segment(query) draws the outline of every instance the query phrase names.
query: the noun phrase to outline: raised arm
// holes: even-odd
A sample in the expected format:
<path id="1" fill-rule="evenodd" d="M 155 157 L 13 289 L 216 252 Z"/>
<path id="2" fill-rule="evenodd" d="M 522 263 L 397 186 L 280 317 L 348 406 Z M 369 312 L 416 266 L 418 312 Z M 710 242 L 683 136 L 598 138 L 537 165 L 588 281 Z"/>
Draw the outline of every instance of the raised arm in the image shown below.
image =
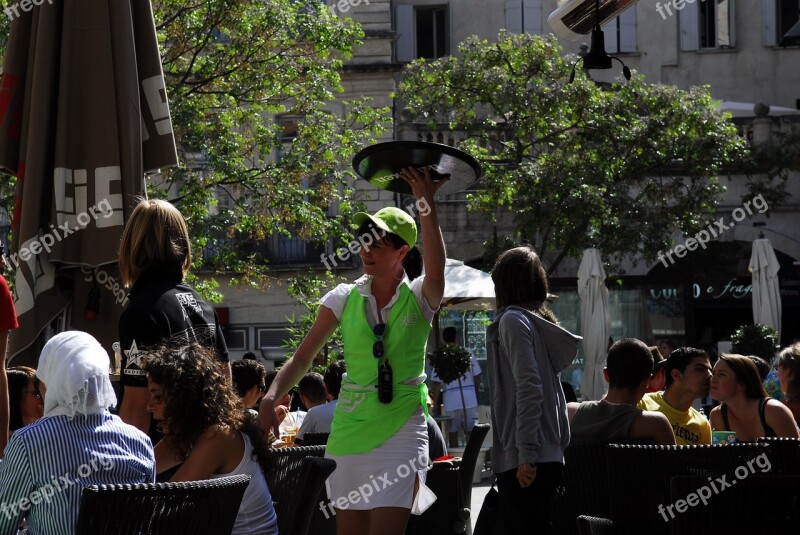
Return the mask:
<path id="1" fill-rule="evenodd" d="M 449 181 L 449 177 L 434 183 L 430 175 L 430 169 L 426 167 L 423 174 L 413 167 L 407 167 L 401 176 L 408 182 L 417 201 L 417 208 L 419 213 L 422 238 L 422 249 L 425 278 L 422 289 L 423 294 L 431 308 L 435 310 L 439 308 L 444 292 L 445 283 L 444 270 L 446 256 L 444 240 L 439 226 L 434 197 L 439 188 Z"/>
<path id="2" fill-rule="evenodd" d="M 273 382 L 269 390 L 262 400 L 259 409 L 259 424 L 266 435 L 272 429 L 276 436 L 279 436 L 279 422 L 275 413 L 275 400 L 284 396 L 308 372 L 315 356 L 320 352 L 335 330 L 339 322 L 331 309 L 322 305 L 314 324 L 293 355 L 283 366 Z"/>

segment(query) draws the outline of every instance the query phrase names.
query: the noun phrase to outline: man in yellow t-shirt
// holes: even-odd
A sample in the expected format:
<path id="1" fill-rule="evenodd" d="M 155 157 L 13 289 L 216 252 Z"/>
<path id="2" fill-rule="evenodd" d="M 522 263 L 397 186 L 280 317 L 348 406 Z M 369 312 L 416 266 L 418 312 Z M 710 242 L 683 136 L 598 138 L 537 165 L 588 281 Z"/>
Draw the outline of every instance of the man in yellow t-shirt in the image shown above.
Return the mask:
<path id="1" fill-rule="evenodd" d="M 646 394 L 637 405 L 638 409 L 662 412 L 666 416 L 672 426 L 677 445 L 711 444 L 711 427 L 707 418 L 691 406 L 695 399 L 704 397 L 708 394 L 712 375 L 709 359 L 705 352 L 697 348 L 682 347 L 672 352 L 668 357 L 665 371 L 666 383 L 666 391 Z"/>

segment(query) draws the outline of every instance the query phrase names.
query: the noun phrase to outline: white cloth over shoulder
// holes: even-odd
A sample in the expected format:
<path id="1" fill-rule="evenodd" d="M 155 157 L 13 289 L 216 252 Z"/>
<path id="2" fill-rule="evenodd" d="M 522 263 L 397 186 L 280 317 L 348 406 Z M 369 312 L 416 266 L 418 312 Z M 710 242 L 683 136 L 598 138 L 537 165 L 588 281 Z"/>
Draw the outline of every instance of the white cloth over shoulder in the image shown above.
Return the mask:
<path id="1" fill-rule="evenodd" d="M 44 403 L 44 416 L 66 415 L 71 418 L 78 414 L 88 415 L 104 413 L 110 407 L 116 405 L 117 399 L 109 378 L 109 358 L 107 353 L 96 339 L 89 334 L 81 331 L 66 331 L 56 335 L 47 342 L 41 353 L 36 374 L 46 387 Z"/>

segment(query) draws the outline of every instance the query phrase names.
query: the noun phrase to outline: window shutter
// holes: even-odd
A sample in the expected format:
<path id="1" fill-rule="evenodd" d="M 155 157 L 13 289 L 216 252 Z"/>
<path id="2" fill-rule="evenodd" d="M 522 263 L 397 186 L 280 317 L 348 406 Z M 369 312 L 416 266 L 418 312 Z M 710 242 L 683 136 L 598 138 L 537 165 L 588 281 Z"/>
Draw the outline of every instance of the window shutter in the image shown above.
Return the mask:
<path id="1" fill-rule="evenodd" d="M 412 61 L 416 58 L 415 53 L 414 14 L 414 6 L 410 5 L 397 5 L 395 8 L 395 27 L 397 34 L 397 39 L 395 43 L 395 53 L 397 62 L 408 62 Z"/>
<path id="2" fill-rule="evenodd" d="M 617 42 L 619 18 L 615 17 L 608 22 L 603 26 L 601 28 L 604 33 L 604 39 L 606 51 L 611 54 L 619 53 L 618 46 L 618 40 Z"/>
<path id="3" fill-rule="evenodd" d="M 776 5 L 780 0 L 762 0 L 762 34 L 763 44 L 766 46 L 776 46 L 778 42 L 777 18 Z"/>
<path id="4" fill-rule="evenodd" d="M 619 52 L 628 53 L 636 52 L 637 39 L 636 32 L 636 6 L 627 10 L 619 16 L 620 32 L 620 48 Z"/>
<path id="5" fill-rule="evenodd" d="M 508 31 L 515 33 L 521 33 L 522 29 L 522 0 L 505 0 L 505 26 Z"/>
<path id="6" fill-rule="evenodd" d="M 543 33 L 542 14 L 542 0 L 524 0 L 524 28 L 526 33 L 533 34 L 537 34 L 541 35 Z"/>
<path id="7" fill-rule="evenodd" d="M 729 0 L 728 3 L 729 14 L 728 18 L 729 24 L 729 41 L 728 45 L 732 48 L 736 47 L 736 0 Z"/>
<path id="8" fill-rule="evenodd" d="M 680 24 L 681 50 L 686 51 L 695 51 L 699 49 L 699 5 L 696 1 L 694 4 L 686 4 L 686 8 L 679 12 Z"/>

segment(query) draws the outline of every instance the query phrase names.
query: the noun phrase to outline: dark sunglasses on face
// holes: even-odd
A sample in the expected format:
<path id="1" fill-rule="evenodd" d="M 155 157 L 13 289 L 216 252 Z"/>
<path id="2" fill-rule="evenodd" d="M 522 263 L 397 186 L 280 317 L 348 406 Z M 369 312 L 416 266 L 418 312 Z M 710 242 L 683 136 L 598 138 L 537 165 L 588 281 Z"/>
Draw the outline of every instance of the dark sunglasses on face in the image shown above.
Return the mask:
<path id="1" fill-rule="evenodd" d="M 385 333 L 386 325 L 385 323 L 379 323 L 374 326 L 373 331 L 374 335 L 379 339 L 374 342 L 372 350 L 373 351 L 373 355 L 376 359 L 380 359 L 384 357 L 384 347 L 383 338 Z"/>

